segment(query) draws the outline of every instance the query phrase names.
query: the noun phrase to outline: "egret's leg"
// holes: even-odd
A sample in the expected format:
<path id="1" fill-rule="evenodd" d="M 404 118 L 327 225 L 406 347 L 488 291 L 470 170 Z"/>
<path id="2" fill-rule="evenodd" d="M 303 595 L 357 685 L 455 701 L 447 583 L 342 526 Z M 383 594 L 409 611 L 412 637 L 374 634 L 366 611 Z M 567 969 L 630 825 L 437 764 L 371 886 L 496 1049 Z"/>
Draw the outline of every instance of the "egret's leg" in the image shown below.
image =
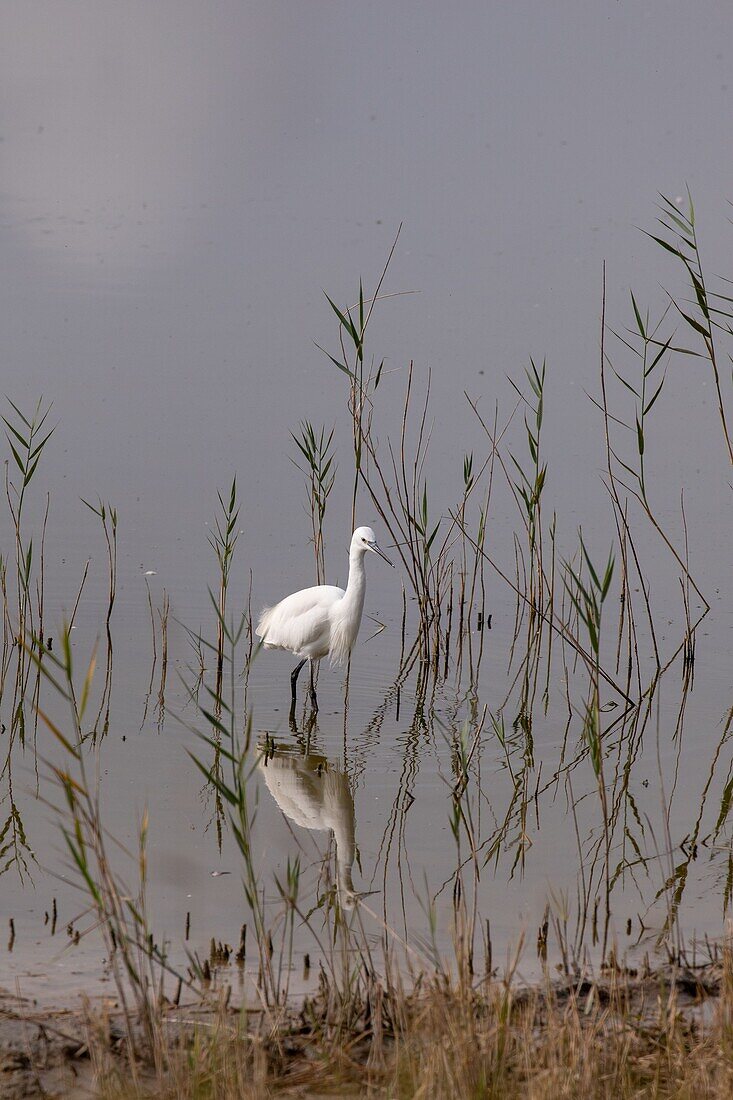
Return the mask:
<path id="1" fill-rule="evenodd" d="M 304 720 L 303 728 L 299 740 L 303 753 L 306 757 L 310 755 L 311 747 L 311 735 L 318 730 L 317 721 L 317 716 L 316 711 L 312 710 Z"/>
<path id="2" fill-rule="evenodd" d="M 304 657 L 293 670 L 291 674 L 291 688 L 293 705 L 295 705 L 297 694 L 297 680 L 302 667 L 306 664 L 306 660 Z"/>
<path id="3" fill-rule="evenodd" d="M 310 662 L 310 698 L 314 714 L 318 712 L 318 705 L 316 692 L 314 678 L 314 673 L 313 661 Z"/>

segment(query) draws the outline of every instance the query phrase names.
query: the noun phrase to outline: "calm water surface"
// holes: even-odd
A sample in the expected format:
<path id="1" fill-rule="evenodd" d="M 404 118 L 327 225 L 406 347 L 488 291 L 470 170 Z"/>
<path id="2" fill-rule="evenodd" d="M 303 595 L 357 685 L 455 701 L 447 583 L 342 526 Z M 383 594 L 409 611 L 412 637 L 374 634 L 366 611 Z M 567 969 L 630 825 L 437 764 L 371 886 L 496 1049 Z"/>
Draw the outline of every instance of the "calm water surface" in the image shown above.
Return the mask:
<path id="1" fill-rule="evenodd" d="M 3 391 L 26 412 L 45 394 L 57 427 L 32 483 L 26 529 L 38 540 L 47 492 L 50 500 L 45 552 L 46 623 L 55 637 L 92 559 L 72 638 L 77 667 L 84 667 L 106 615 L 106 552 L 99 523 L 79 499 L 110 501 L 119 512 L 118 594 L 111 622 L 114 650 L 109 727 L 99 754 L 103 815 L 112 834 L 133 845 L 140 815 L 148 807 L 151 922 L 180 962 L 188 913 L 190 949 L 206 956 L 211 937 L 236 945 L 247 913 L 236 846 L 188 752 L 205 751 L 185 723 L 202 725 L 180 680 L 195 677 L 196 657 L 186 630 L 216 633 L 208 588 L 217 585 L 216 563 L 207 539 L 222 492 L 237 473 L 241 530 L 232 572 L 231 609 L 255 608 L 314 581 L 306 496 L 290 434 L 304 418 L 336 428 L 337 476 L 325 523 L 328 581 L 346 583 L 353 459 L 344 380 L 313 344 L 337 351 L 337 332 L 322 289 L 346 306 L 376 282 L 400 222 L 404 224 L 384 292 L 409 292 L 378 304 L 369 349 L 385 366 L 376 415 L 380 440 L 396 433 L 409 360 L 421 393 L 430 372 L 432 437 L 426 465 L 432 515 L 446 514 L 460 496 L 464 453 L 483 461 L 488 443 L 463 393 L 505 424 L 530 355 L 547 359 L 544 435 L 546 523 L 556 511 L 557 561 L 575 552 L 579 524 L 598 561 L 616 538 L 604 475 L 602 422 L 585 391 L 597 394 L 602 262 L 607 264 L 609 324 L 619 331 L 633 322 L 627 290 L 658 312 L 681 287 L 672 263 L 634 227 L 654 227 L 656 193 L 694 194 L 709 270 L 730 274 L 725 202 L 733 165 L 719 122 L 731 114 L 729 11 L 724 4 L 705 3 L 705 19 L 685 5 L 517 5 L 495 12 L 470 4 L 459 21 L 441 4 L 348 6 L 261 4 L 70 5 L 8 3 L 2 15 L 0 82 L 4 104 L 0 201 Z M 525 936 L 522 973 L 537 974 L 536 936 L 547 911 L 568 915 L 569 938 L 597 959 L 591 924 L 577 925 L 602 829 L 597 786 L 587 755 L 577 762 L 584 683 L 579 665 L 555 652 L 546 706 L 541 683 L 533 711 L 531 752 L 521 725 L 513 591 L 488 569 L 481 672 L 473 683 L 453 665 L 424 699 L 414 669 L 397 693 L 404 575 L 369 560 L 367 602 L 345 707 L 343 670 L 321 670 L 317 727 L 288 726 L 290 657 L 261 653 L 246 684 L 256 740 L 273 737 L 278 752 L 256 772 L 256 846 L 268 898 L 289 859 L 300 853 L 308 907 L 329 885 L 364 894 L 365 930 L 376 946 L 388 927 L 421 950 L 434 903 L 441 951 L 450 948 L 456 845 L 450 825 L 457 731 L 488 713 L 472 763 L 471 796 L 477 842 L 479 928 L 490 922 L 495 965 Z M 670 874 L 682 885 L 673 939 L 721 935 L 727 913 L 730 861 L 728 716 L 731 708 L 730 477 L 708 371 L 699 359 L 673 360 L 647 439 L 648 478 L 657 514 L 679 548 L 684 544 L 679 495 L 684 487 L 692 572 L 712 607 L 697 633 L 694 684 L 686 693 L 679 658 L 661 680 L 639 743 L 608 753 L 609 782 L 631 768 L 609 862 L 627 870 L 613 885 L 611 931 L 620 952 L 653 952 L 668 915 Z M 37 744 L 12 748 L 12 793 L 34 858 L 22 878 L 13 864 L 0 876 L 0 927 L 16 924 L 12 951 L 3 952 L 1 985 L 58 1002 L 71 990 L 101 989 L 100 943 L 93 931 L 70 945 L 66 927 L 90 929 L 51 809 L 46 763 L 58 751 L 40 726 Z M 635 529 L 663 656 L 674 654 L 685 627 L 677 570 L 659 537 L 637 516 Z M 511 573 L 522 516 L 499 472 L 486 535 L 494 559 Z M 155 668 L 147 584 L 156 610 L 170 597 L 168 678 L 160 705 L 160 633 Z M 506 453 L 527 454 L 520 412 L 505 436 Z M 391 551 L 375 509 L 362 496 L 358 516 Z M 13 534 L 7 509 L 0 530 L 0 551 L 13 559 Z M 12 808 L 7 767 L 0 788 L 2 821 Z M 302 930 L 296 936 L 296 969 L 313 944 Z M 649 672 L 651 640 L 640 630 L 641 660 Z M 59 917 L 54 937 L 44 919 L 56 897 Z M 615 629 L 619 608 L 616 589 L 606 618 Z M 503 747 L 488 716 L 504 720 Z M 2 699 L 5 744 L 12 716 Z"/>

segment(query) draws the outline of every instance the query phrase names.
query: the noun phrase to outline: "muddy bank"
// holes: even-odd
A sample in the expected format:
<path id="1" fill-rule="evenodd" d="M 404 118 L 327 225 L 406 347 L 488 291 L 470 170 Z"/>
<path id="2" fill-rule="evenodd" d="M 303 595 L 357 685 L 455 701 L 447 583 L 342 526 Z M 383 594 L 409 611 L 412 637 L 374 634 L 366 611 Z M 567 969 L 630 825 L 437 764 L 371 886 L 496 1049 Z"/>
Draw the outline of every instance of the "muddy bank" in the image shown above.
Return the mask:
<path id="1" fill-rule="evenodd" d="M 237 1009 L 218 1005 L 172 1006 L 160 1014 L 160 1047 L 147 1064 L 130 1065 L 124 1021 L 113 1005 L 88 1002 L 66 1010 L 50 1010 L 0 989 L 0 1094 L 8 1100 L 34 1096 L 63 1097 L 72 1100 L 101 1096 L 197 1096 L 202 1088 L 210 1096 L 335 1095 L 411 1096 L 427 1085 L 422 1078 L 433 1051 L 440 1050 L 447 1065 L 453 1057 L 461 1063 L 457 1077 L 443 1071 L 429 1080 L 430 1096 L 452 1096 L 452 1089 L 478 1087 L 477 1095 L 498 1095 L 511 1086 L 514 1095 L 549 1096 L 561 1083 L 566 1096 L 643 1096 L 654 1081 L 654 1095 L 672 1096 L 690 1085 L 698 1069 L 704 1074 L 703 1095 L 727 1095 L 733 1064 L 723 1038 L 732 995 L 724 963 L 693 967 L 665 967 L 644 975 L 622 970 L 595 980 L 555 981 L 542 988 L 510 988 L 495 980 L 487 989 L 432 984 L 413 994 L 396 994 L 375 986 L 375 995 L 350 1006 L 348 1024 L 326 992 L 291 1012 L 250 1012 L 246 1025 Z"/>
<path id="2" fill-rule="evenodd" d="M 7 1100 L 30 1096 L 58 1096 L 78 1100 L 94 1095 L 94 1078 L 86 1036 L 86 1025 L 82 1012 L 39 1009 L 32 1003 L 0 988 L 0 1093 Z"/>

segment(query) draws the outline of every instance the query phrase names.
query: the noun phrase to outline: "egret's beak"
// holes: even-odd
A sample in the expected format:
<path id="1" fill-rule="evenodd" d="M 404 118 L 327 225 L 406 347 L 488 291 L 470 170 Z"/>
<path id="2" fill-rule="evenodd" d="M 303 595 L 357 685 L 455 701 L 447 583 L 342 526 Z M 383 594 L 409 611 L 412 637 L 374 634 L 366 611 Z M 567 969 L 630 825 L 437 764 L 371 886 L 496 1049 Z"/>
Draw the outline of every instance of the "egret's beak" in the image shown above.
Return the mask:
<path id="1" fill-rule="evenodd" d="M 394 569 L 394 565 L 386 556 L 380 549 L 375 541 L 374 543 L 367 543 L 367 548 L 379 556 L 389 565 Z"/>
<path id="2" fill-rule="evenodd" d="M 341 906 L 347 911 L 351 911 L 360 903 L 362 899 L 366 898 L 381 892 L 376 890 L 374 891 L 359 892 L 353 891 L 344 891 L 344 896 L 339 898 Z"/>

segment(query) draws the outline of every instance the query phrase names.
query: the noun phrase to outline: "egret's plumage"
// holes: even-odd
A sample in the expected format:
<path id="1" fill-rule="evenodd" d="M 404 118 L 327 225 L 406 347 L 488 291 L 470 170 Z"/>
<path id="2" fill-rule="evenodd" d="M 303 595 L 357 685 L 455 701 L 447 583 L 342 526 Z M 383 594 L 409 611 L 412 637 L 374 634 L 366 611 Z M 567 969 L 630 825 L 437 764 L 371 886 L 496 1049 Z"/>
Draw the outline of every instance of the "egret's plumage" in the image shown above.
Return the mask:
<path id="1" fill-rule="evenodd" d="M 345 590 L 332 585 L 321 585 L 299 591 L 286 597 L 273 607 L 263 610 L 257 628 L 257 635 L 262 638 L 266 648 L 277 648 L 287 650 L 302 658 L 319 659 L 331 653 L 332 610 L 345 595 Z M 339 664 L 346 655 L 332 653 L 332 661 Z"/>
<path id="2" fill-rule="evenodd" d="M 293 697 L 295 694 L 295 680 L 305 660 L 314 661 L 328 656 L 332 664 L 340 664 L 346 661 L 357 638 L 363 611 L 365 588 L 364 554 L 368 551 L 375 552 L 391 564 L 377 545 L 373 529 L 359 526 L 353 533 L 349 553 L 349 575 L 346 589 L 330 585 L 315 586 L 291 594 L 272 607 L 263 609 L 256 631 L 266 648 L 276 648 L 289 651 L 301 659 L 301 663 L 293 673 Z"/>

